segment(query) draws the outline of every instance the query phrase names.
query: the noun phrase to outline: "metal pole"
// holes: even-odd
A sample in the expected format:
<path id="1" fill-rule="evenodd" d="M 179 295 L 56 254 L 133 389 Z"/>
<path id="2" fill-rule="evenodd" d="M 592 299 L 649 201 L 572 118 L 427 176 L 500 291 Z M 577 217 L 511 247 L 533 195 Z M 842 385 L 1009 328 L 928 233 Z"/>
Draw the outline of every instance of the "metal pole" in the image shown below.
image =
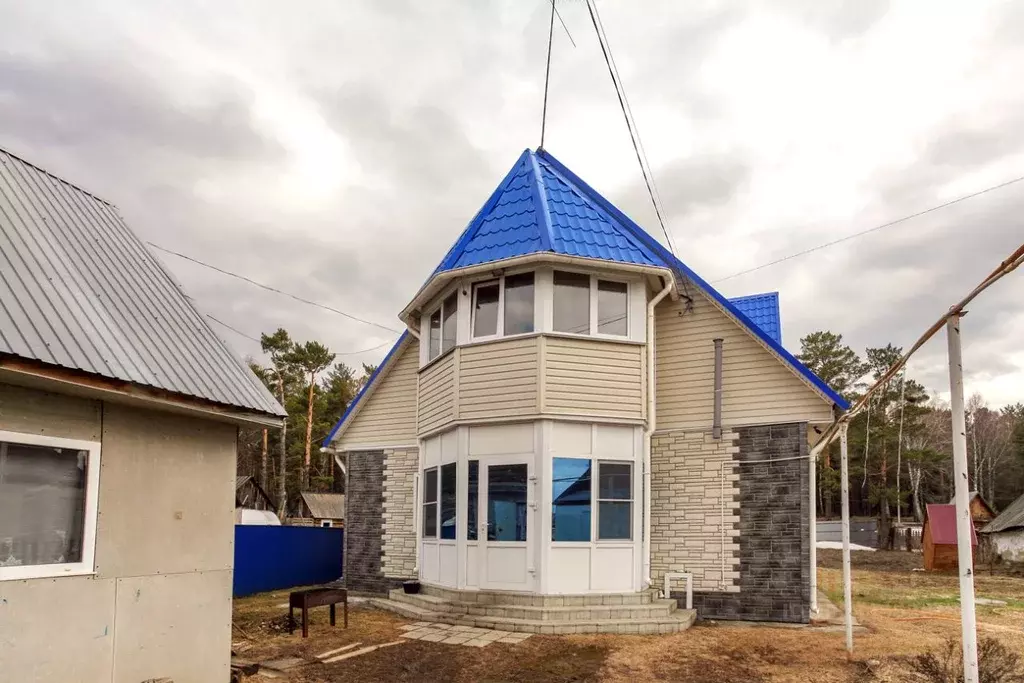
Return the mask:
<path id="1" fill-rule="evenodd" d="M 812 449 L 809 461 L 809 546 L 810 610 L 812 614 L 816 614 L 818 610 L 817 591 L 816 558 L 816 492 L 817 488 L 816 477 L 816 467 L 817 451 Z"/>
<path id="2" fill-rule="evenodd" d="M 849 485 L 847 423 L 841 425 L 840 437 L 841 451 L 841 502 L 842 524 L 842 547 L 844 598 L 844 615 L 846 642 L 846 648 L 849 654 L 853 654 L 852 591 L 849 504 Z"/>
<path id="3" fill-rule="evenodd" d="M 900 420 L 897 450 L 897 471 L 896 475 L 897 509 L 897 526 L 902 528 L 902 518 L 901 514 L 902 508 L 901 490 L 902 444 L 902 437 L 904 421 L 905 391 L 906 371 L 904 368 L 902 378 L 900 392 Z"/>
<path id="4" fill-rule="evenodd" d="M 972 543 L 972 522 L 969 509 L 969 492 L 964 394 L 962 368 L 961 341 L 959 324 L 960 314 L 954 314 L 947 319 L 948 354 L 951 397 L 952 433 L 958 556 L 964 673 L 964 683 L 978 683 L 979 677 L 977 654 L 977 638 Z"/>

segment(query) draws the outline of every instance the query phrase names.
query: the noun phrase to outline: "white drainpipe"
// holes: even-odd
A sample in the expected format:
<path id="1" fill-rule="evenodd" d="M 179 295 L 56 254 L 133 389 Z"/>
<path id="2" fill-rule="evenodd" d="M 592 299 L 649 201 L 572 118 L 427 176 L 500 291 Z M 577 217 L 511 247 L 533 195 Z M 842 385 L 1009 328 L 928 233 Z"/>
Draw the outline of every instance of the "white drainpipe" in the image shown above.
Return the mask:
<path id="1" fill-rule="evenodd" d="M 646 340 L 647 344 L 647 426 L 644 441 L 643 466 L 643 499 L 644 509 L 643 550 L 643 575 L 644 587 L 649 587 L 651 583 L 651 469 L 652 435 L 656 427 L 655 353 L 654 318 L 656 305 L 670 292 L 672 285 L 671 281 L 667 281 L 665 287 L 648 303 L 647 312 Z"/>

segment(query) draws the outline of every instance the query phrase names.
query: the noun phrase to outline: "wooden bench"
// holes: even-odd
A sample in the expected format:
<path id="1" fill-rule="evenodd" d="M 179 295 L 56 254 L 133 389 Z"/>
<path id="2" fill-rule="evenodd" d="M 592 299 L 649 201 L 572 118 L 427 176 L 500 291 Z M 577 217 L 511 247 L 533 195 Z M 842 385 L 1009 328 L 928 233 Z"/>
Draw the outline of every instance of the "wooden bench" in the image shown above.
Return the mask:
<path id="1" fill-rule="evenodd" d="M 343 603 L 344 617 L 344 627 L 347 628 L 348 624 L 347 590 L 342 588 L 315 588 L 291 592 L 289 598 L 289 634 L 294 633 L 295 624 L 294 609 L 299 608 L 302 614 L 302 638 L 308 637 L 308 608 L 329 605 L 330 609 L 330 625 L 335 626 L 335 604 Z"/>

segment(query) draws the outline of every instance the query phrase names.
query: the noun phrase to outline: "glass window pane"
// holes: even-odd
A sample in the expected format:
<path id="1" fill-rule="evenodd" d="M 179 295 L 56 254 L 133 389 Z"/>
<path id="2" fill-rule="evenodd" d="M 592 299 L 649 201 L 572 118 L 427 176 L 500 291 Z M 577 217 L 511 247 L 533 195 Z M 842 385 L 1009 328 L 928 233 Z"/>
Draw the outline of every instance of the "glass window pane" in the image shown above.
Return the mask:
<path id="1" fill-rule="evenodd" d="M 626 336 L 628 332 L 628 285 L 624 283 L 598 280 L 598 333 Z"/>
<path id="2" fill-rule="evenodd" d="M 534 274 L 530 272 L 505 277 L 505 293 L 504 334 L 509 335 L 530 333 L 534 331 Z"/>
<path id="3" fill-rule="evenodd" d="M 477 540 L 478 527 L 479 523 L 478 516 L 479 468 L 479 461 L 475 460 L 468 460 L 468 486 L 467 509 L 467 540 L 473 541 Z"/>
<path id="4" fill-rule="evenodd" d="M 444 300 L 442 308 L 443 315 L 442 326 L 442 342 L 441 349 L 442 353 L 452 348 L 456 345 L 457 330 L 457 320 L 458 292 L 456 291 Z"/>
<path id="5" fill-rule="evenodd" d="M 429 323 L 429 335 L 428 358 L 432 359 L 438 356 L 440 352 L 441 324 L 441 311 L 439 309 L 430 316 Z"/>
<path id="6" fill-rule="evenodd" d="M 423 538 L 437 538 L 437 503 L 428 503 L 423 506 Z"/>
<path id="7" fill-rule="evenodd" d="M 495 282 L 473 284 L 474 307 L 473 312 L 473 337 L 489 336 L 497 334 L 498 307 L 499 295 L 499 283 Z"/>
<path id="8" fill-rule="evenodd" d="M 555 271 L 554 276 L 553 309 L 553 327 L 555 331 L 583 334 L 590 334 L 590 276 L 583 274 Z"/>
<path id="9" fill-rule="evenodd" d="M 598 538 L 602 540 L 631 540 L 631 516 L 632 502 L 599 501 Z"/>
<path id="10" fill-rule="evenodd" d="M 0 442 L 0 566 L 47 565 L 82 561 L 88 452 L 52 447 Z"/>
<path id="11" fill-rule="evenodd" d="M 622 500 L 628 500 L 632 498 L 631 491 L 631 465 L 627 463 L 611 463 L 601 462 L 599 466 L 599 492 L 598 499 L 603 500 L 609 499 Z"/>
<path id="12" fill-rule="evenodd" d="M 423 485 L 423 499 L 424 503 L 437 502 L 437 467 L 424 470 Z"/>
<path id="13" fill-rule="evenodd" d="M 527 541 L 527 464 L 513 464 L 511 465 L 493 465 L 488 467 L 488 503 L 487 508 L 489 541 Z"/>
<path id="14" fill-rule="evenodd" d="M 552 541 L 579 541 L 586 542 L 590 541 L 591 517 L 591 460 L 568 458 L 553 458 L 552 513 Z"/>
<path id="15" fill-rule="evenodd" d="M 457 466 L 454 462 L 441 466 L 440 517 L 440 538 L 452 540 L 456 539 L 456 517 L 457 509 L 456 494 Z"/>

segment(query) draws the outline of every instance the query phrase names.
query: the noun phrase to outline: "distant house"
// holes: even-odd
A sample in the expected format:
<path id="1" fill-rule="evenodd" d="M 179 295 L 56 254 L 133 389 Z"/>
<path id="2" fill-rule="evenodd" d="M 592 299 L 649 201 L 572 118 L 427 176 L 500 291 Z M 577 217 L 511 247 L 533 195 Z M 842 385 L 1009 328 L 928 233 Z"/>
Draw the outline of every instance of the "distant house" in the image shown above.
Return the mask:
<path id="1" fill-rule="evenodd" d="M 922 545 L 924 565 L 925 570 L 957 570 L 959 565 L 957 540 L 956 513 L 955 505 L 929 504 L 926 508 L 926 516 L 922 533 Z M 972 548 L 977 546 L 977 536 L 972 525 L 971 532 L 971 542 Z"/>
<path id="2" fill-rule="evenodd" d="M 230 676 L 235 470 L 239 426 L 278 426 L 285 412 L 239 358 L 215 334 L 178 285 L 108 203 L 26 161 L 0 149 L 0 677 L 5 681 L 140 681 L 153 679 L 221 683 Z"/>
<path id="3" fill-rule="evenodd" d="M 252 476 L 245 475 L 236 476 L 235 499 L 236 508 L 240 508 L 256 510 L 273 510 L 276 506 L 273 500 Z"/>
<path id="4" fill-rule="evenodd" d="M 1002 561 L 1024 563 L 1024 494 L 1018 498 L 997 517 L 980 531 L 988 539 L 993 551 Z"/>
<path id="5" fill-rule="evenodd" d="M 972 520 L 975 531 L 979 531 L 996 517 L 996 513 L 979 492 L 973 491 L 969 493 L 969 507 Z M 950 500 L 949 505 L 955 505 L 955 498 Z"/>
<path id="6" fill-rule="evenodd" d="M 300 517 L 289 519 L 289 524 L 294 525 L 316 526 L 321 527 L 344 527 L 345 511 L 345 498 L 344 494 L 326 493 L 302 492 L 300 496 L 301 503 Z"/>

